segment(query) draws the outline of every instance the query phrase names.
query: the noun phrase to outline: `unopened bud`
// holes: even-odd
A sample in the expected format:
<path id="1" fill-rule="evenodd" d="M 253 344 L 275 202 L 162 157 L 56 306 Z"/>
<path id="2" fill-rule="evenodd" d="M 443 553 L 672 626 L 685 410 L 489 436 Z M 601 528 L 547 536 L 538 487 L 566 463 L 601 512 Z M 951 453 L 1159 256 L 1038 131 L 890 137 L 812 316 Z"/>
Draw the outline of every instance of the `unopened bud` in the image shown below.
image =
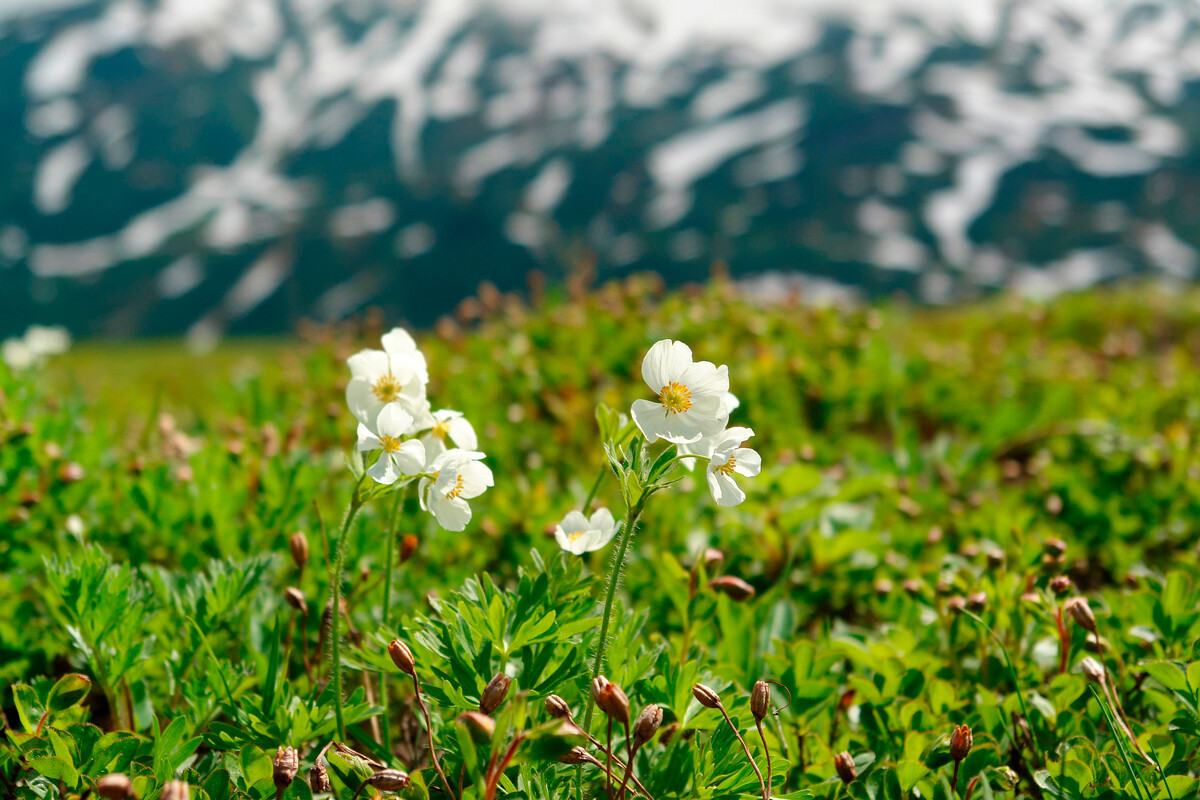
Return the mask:
<path id="1" fill-rule="evenodd" d="M 578 765 L 592 762 L 592 758 L 588 752 L 581 746 L 575 746 L 559 757 L 558 760 L 562 763 L 570 765 Z"/>
<path id="2" fill-rule="evenodd" d="M 973 737 L 972 732 L 969 726 L 963 724 L 955 727 L 952 733 L 950 741 L 950 755 L 954 761 L 959 762 L 963 760 L 969 753 L 973 743 Z"/>
<path id="3" fill-rule="evenodd" d="M 947 601 L 947 606 L 949 610 L 955 613 L 959 613 L 966 609 L 967 603 L 967 599 L 960 595 L 956 595 Z"/>
<path id="4" fill-rule="evenodd" d="M 632 735 L 635 748 L 640 748 L 652 739 L 662 723 L 663 717 L 663 710 L 656 704 L 650 704 L 640 713 L 633 726 Z"/>
<path id="5" fill-rule="evenodd" d="M 629 723 L 630 708 L 628 698 L 621 688 L 603 676 L 598 676 L 592 683 L 593 696 L 597 706 L 607 715 L 615 721 L 625 725 Z"/>
<path id="6" fill-rule="evenodd" d="M 389 654 L 393 662 L 398 668 L 402 672 L 411 676 L 415 676 L 415 658 L 409 647 L 398 639 L 391 641 L 388 647 Z"/>
<path id="7" fill-rule="evenodd" d="M 722 564 L 726 556 L 721 550 L 714 548 L 706 548 L 702 554 L 702 558 L 706 571 L 711 573 Z"/>
<path id="8" fill-rule="evenodd" d="M 1072 586 L 1072 581 L 1067 575 L 1058 575 L 1050 581 L 1049 586 L 1052 592 L 1056 595 L 1061 595 L 1071 590 Z"/>
<path id="9" fill-rule="evenodd" d="M 1067 599 L 1064 603 L 1064 608 L 1079 626 L 1092 633 L 1096 633 L 1096 620 L 1093 612 L 1086 598 L 1079 596 Z"/>
<path id="10" fill-rule="evenodd" d="M 912 597 L 919 597 L 921 594 L 921 583 L 915 579 L 908 579 L 903 582 L 902 587 L 907 594 Z"/>
<path id="11" fill-rule="evenodd" d="M 1105 671 L 1102 665 L 1095 659 L 1089 656 L 1084 658 L 1080 664 L 1081 670 L 1085 677 L 1090 681 L 1103 684 L 1105 680 Z"/>
<path id="12" fill-rule="evenodd" d="M 1056 558 L 1065 555 L 1067 549 L 1067 545 L 1063 540 L 1056 538 L 1050 538 L 1043 541 L 1043 551 L 1045 554 Z"/>
<path id="13" fill-rule="evenodd" d="M 566 701 L 558 695 L 552 694 L 545 699 L 545 707 L 550 716 L 556 718 L 569 718 L 571 714 L 570 708 Z"/>
<path id="14" fill-rule="evenodd" d="M 472 711 L 468 711 L 459 715 L 457 721 L 467 729 L 473 741 L 477 744 L 484 744 L 490 741 L 495 730 L 496 725 L 495 720 L 483 713 Z"/>
<path id="15" fill-rule="evenodd" d="M 710 589 L 724 594 L 736 601 L 743 601 L 753 598 L 757 591 L 749 584 L 737 577 L 727 575 L 714 578 L 707 583 Z"/>
<path id="16" fill-rule="evenodd" d="M 189 800 L 190 795 L 188 783 L 175 780 L 167 782 L 159 796 L 159 800 Z"/>
<path id="17" fill-rule="evenodd" d="M 85 472 L 83 467 L 76 462 L 68 462 L 61 465 L 58 470 L 58 478 L 61 483 L 68 484 L 77 482 L 81 480 L 85 477 Z"/>
<path id="18" fill-rule="evenodd" d="M 1001 550 L 990 548 L 985 553 L 988 565 L 991 569 L 997 569 L 1004 565 L 1005 555 Z"/>
<path id="19" fill-rule="evenodd" d="M 400 559 L 401 563 L 407 562 L 415 553 L 418 547 L 419 541 L 418 537 L 412 534 L 408 534 L 402 537 L 400 547 Z"/>
<path id="20" fill-rule="evenodd" d="M 502 673 L 498 673 L 488 683 L 481 694 L 479 705 L 480 711 L 485 714 L 491 714 L 502 704 L 509 690 L 512 680 Z"/>
<path id="21" fill-rule="evenodd" d="M 307 613 L 307 604 L 305 595 L 298 587 L 288 587 L 285 591 L 284 596 L 287 603 L 295 609 L 303 613 Z"/>
<path id="22" fill-rule="evenodd" d="M 318 762 L 308 771 L 308 783 L 313 794 L 332 793 L 332 785 L 326 767 L 322 764 Z"/>
<path id="23" fill-rule="evenodd" d="M 752 713 L 757 721 L 760 722 L 770 713 L 771 697 L 769 684 L 764 680 L 760 680 L 755 683 L 751 693 L 750 706 Z"/>
<path id="24" fill-rule="evenodd" d="M 277 789 L 283 790 L 290 786 L 299 771 L 299 760 L 297 751 L 293 747 L 281 746 L 278 750 L 273 763 L 273 781 Z"/>
<path id="25" fill-rule="evenodd" d="M 97 795 L 106 800 L 130 800 L 136 796 L 133 789 L 132 782 L 129 776 L 123 773 L 112 773 L 101 777 L 96 781 L 95 790 Z"/>
<path id="26" fill-rule="evenodd" d="M 981 611 L 986 607 L 987 597 L 986 592 L 981 591 L 971 594 L 967 599 L 967 606 L 973 611 Z"/>
<path id="27" fill-rule="evenodd" d="M 848 752 L 843 751 L 836 754 L 834 758 L 834 763 L 837 774 L 844 784 L 848 784 L 855 780 L 857 776 L 857 772 L 853 758 Z"/>
<path id="28" fill-rule="evenodd" d="M 365 782 L 381 791 L 398 792 L 408 787 L 410 781 L 408 773 L 397 769 L 385 769 L 377 772 L 368 777 Z"/>
<path id="29" fill-rule="evenodd" d="M 694 685 L 692 692 L 695 698 L 702 706 L 712 709 L 716 709 L 721 707 L 721 702 L 718 694 L 712 689 L 706 685 L 698 683 Z"/>
<path id="30" fill-rule="evenodd" d="M 296 532 L 289 538 L 289 546 L 294 561 L 298 569 L 303 569 L 309 560 L 309 546 L 307 538 L 303 532 Z"/>

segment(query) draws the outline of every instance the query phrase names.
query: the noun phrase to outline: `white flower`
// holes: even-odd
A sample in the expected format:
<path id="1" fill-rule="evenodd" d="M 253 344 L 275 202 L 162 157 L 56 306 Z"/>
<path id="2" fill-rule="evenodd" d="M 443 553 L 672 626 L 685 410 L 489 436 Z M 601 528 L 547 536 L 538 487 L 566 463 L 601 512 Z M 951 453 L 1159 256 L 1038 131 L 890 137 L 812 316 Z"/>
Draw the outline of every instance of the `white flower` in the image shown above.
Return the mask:
<path id="1" fill-rule="evenodd" d="M 0 356 L 11 370 L 23 370 L 33 365 L 37 359 L 36 355 L 23 339 L 14 337 L 5 340 L 0 347 Z"/>
<path id="2" fill-rule="evenodd" d="M 350 357 L 347 362 L 353 376 L 346 388 L 346 400 L 351 411 L 360 422 L 372 425 L 383 407 L 388 403 L 399 402 L 411 413 L 418 413 L 424 400 L 428 375 L 425 359 L 410 335 L 402 329 L 397 328 L 382 337 L 383 350 L 365 349 Z"/>
<path id="3" fill-rule="evenodd" d="M 412 415 L 396 403 L 389 403 L 382 408 L 375 421 L 374 430 L 359 422 L 357 450 L 361 452 L 381 450 L 379 458 L 367 471 L 368 475 L 381 484 L 390 485 L 402 476 L 420 474 L 425 464 L 424 444 L 416 439 L 402 440 L 413 421 Z"/>
<path id="4" fill-rule="evenodd" d="M 727 366 L 716 367 L 708 361 L 692 362 L 692 351 L 686 344 L 665 339 L 651 346 L 642 363 L 642 374 L 646 383 L 658 396 L 658 401 L 636 400 L 632 406 L 631 413 L 636 424 L 649 441 L 659 438 L 678 444 L 695 442 L 706 436 L 715 435 L 724 428 L 728 418 L 724 398 L 729 388 Z"/>
<path id="5" fill-rule="evenodd" d="M 422 479 L 419 485 L 418 492 L 422 508 L 430 510 L 441 526 L 448 531 L 462 531 L 471 518 L 471 509 L 466 501 L 480 495 L 493 484 L 493 475 L 490 469 L 479 461 L 486 456 L 482 452 L 452 449 L 441 454 L 426 468 L 430 475 Z"/>
<path id="6" fill-rule="evenodd" d="M 695 442 L 676 445 L 679 456 L 696 456 L 710 459 L 716 442 L 725 433 L 722 431 L 712 436 L 705 436 Z M 723 402 L 726 415 L 730 414 L 740 406 L 740 401 L 732 392 L 726 392 L 723 398 Z M 696 458 L 687 458 L 678 462 L 689 471 L 694 471 Z"/>
<path id="7" fill-rule="evenodd" d="M 753 435 L 753 431 L 745 427 L 734 427 L 728 429 L 715 441 L 707 470 L 707 480 L 711 494 L 718 505 L 727 506 L 739 505 L 744 500 L 746 495 L 733 479 L 733 473 L 748 477 L 759 474 L 761 467 L 761 459 L 758 453 L 751 449 L 740 445 Z"/>
<path id="8" fill-rule="evenodd" d="M 576 555 L 599 550 L 613 539 L 618 530 L 612 514 L 607 508 L 598 508 L 589 518 L 579 511 L 572 511 L 566 514 L 555 530 L 556 541 L 563 550 Z"/>
<path id="9" fill-rule="evenodd" d="M 71 338 L 67 329 L 62 326 L 53 326 L 31 325 L 26 331 L 24 339 L 27 347 L 39 358 L 62 354 L 70 350 Z"/>
<path id="10" fill-rule="evenodd" d="M 420 437 L 425 446 L 427 458 L 435 459 L 448 449 L 447 440 L 455 447 L 471 451 L 478 447 L 478 439 L 472 426 L 461 412 L 447 409 L 442 409 L 432 413 L 430 425 L 426 426 L 429 432 Z"/>

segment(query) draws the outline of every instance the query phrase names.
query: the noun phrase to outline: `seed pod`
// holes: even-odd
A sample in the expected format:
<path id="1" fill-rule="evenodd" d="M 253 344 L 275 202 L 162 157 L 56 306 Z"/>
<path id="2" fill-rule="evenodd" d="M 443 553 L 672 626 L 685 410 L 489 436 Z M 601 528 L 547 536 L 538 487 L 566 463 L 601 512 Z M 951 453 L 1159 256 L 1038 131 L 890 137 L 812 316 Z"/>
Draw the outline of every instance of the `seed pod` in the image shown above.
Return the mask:
<path id="1" fill-rule="evenodd" d="M 403 790 L 408 786 L 410 781 L 408 773 L 397 769 L 385 769 L 377 772 L 368 777 L 365 782 L 381 791 L 396 792 Z"/>
<path id="2" fill-rule="evenodd" d="M 721 701 L 718 694 L 708 686 L 699 683 L 693 686 L 693 694 L 696 700 L 703 706 L 712 709 L 717 709 L 721 707 Z"/>
<path id="3" fill-rule="evenodd" d="M 634 724 L 632 732 L 634 747 L 639 748 L 646 744 L 654 736 L 663 721 L 663 710 L 656 704 L 650 704 L 640 713 Z"/>
<path id="4" fill-rule="evenodd" d="M 415 676 L 415 658 L 409 647 L 398 639 L 391 641 L 388 647 L 388 651 L 391 658 L 399 670 L 411 676 Z"/>
<path id="5" fill-rule="evenodd" d="M 132 782 L 128 775 L 121 773 L 112 773 L 101 777 L 96 781 L 95 788 L 96 794 L 105 800 L 130 800 L 136 796 L 133 790 Z"/>
<path id="6" fill-rule="evenodd" d="M 1065 593 L 1071 590 L 1072 586 L 1072 581 L 1067 575 L 1058 575 L 1051 580 L 1049 584 L 1050 589 L 1056 596 L 1060 596 Z"/>
<path id="7" fill-rule="evenodd" d="M 284 790 L 294 781 L 299 769 L 299 760 L 297 751 L 293 747 L 281 746 L 277 751 L 273 764 L 273 781 L 277 789 Z"/>
<path id="8" fill-rule="evenodd" d="M 986 552 L 986 557 L 989 568 L 997 569 L 1003 566 L 1005 559 L 1005 554 L 999 550 L 989 548 Z"/>
<path id="9" fill-rule="evenodd" d="M 986 592 L 981 591 L 971 594 L 967 599 L 967 606 L 973 611 L 981 611 L 986 607 L 987 597 Z"/>
<path id="10" fill-rule="evenodd" d="M 284 596 L 287 603 L 295 609 L 305 614 L 307 613 L 307 605 L 306 598 L 303 592 L 297 587 L 288 587 L 285 591 Z"/>
<path id="11" fill-rule="evenodd" d="M 413 534 L 407 534 L 402 537 L 400 548 L 400 559 L 401 563 L 405 563 L 412 558 L 418 548 L 419 540 L 417 536 Z"/>
<path id="12" fill-rule="evenodd" d="M 562 763 L 572 765 L 578 765 L 588 763 L 593 759 L 584 748 L 580 746 L 574 746 L 557 759 Z"/>
<path id="13" fill-rule="evenodd" d="M 502 673 L 494 675 L 485 687 L 481 695 L 479 706 L 480 711 L 485 714 L 491 714 L 502 704 L 509 690 L 512 680 Z"/>
<path id="14" fill-rule="evenodd" d="M 725 555 L 721 550 L 714 548 L 706 548 L 701 556 L 706 570 L 710 573 L 717 569 L 725 559 Z"/>
<path id="15" fill-rule="evenodd" d="M 303 532 L 296 532 L 289 538 L 289 546 L 294 561 L 298 569 L 303 569 L 309 559 L 309 546 L 307 538 Z"/>
<path id="16" fill-rule="evenodd" d="M 1043 541 L 1043 552 L 1047 555 L 1057 558 L 1066 554 L 1067 546 L 1063 540 L 1056 538 L 1050 538 Z"/>
<path id="17" fill-rule="evenodd" d="M 753 587 L 741 579 L 733 576 L 726 575 L 711 579 L 708 584 L 710 589 L 724 594 L 736 601 L 743 601 L 755 597 L 756 591 Z"/>
<path id="18" fill-rule="evenodd" d="M 760 680 L 755 683 L 751 694 L 750 705 L 752 713 L 757 721 L 761 722 L 770 712 L 771 698 L 769 685 L 766 681 Z"/>
<path id="19" fill-rule="evenodd" d="M 1095 659 L 1089 656 L 1084 658 L 1080 665 L 1082 672 L 1087 679 L 1093 682 L 1103 684 L 1105 680 L 1105 671 L 1102 665 Z"/>
<path id="20" fill-rule="evenodd" d="M 1096 619 L 1086 598 L 1081 596 L 1076 596 L 1066 600 L 1063 607 L 1068 611 L 1075 622 L 1087 631 L 1092 633 L 1096 633 Z"/>
<path id="21" fill-rule="evenodd" d="M 308 782 L 311 790 L 314 794 L 327 793 L 332 793 L 332 785 L 326 767 L 318 761 L 309 771 L 308 776 Z"/>
<path id="22" fill-rule="evenodd" d="M 950 741 L 950 755 L 954 761 L 959 762 L 963 760 L 969 753 L 973 743 L 973 737 L 972 732 L 969 726 L 963 724 L 955 727 L 952 733 Z"/>
<path id="23" fill-rule="evenodd" d="M 834 758 L 834 763 L 836 771 L 838 775 L 844 784 L 848 784 L 856 779 L 857 773 L 853 758 L 848 752 L 843 751 L 836 754 Z"/>
<path id="24" fill-rule="evenodd" d="M 967 599 L 960 595 L 956 595 L 947 601 L 947 606 L 952 613 L 961 613 L 967 607 Z"/>
<path id="25" fill-rule="evenodd" d="M 615 721 L 624 725 L 629 723 L 630 706 L 627 696 L 621 688 L 603 676 L 598 676 L 593 682 L 593 696 L 597 705 L 606 714 Z"/>
<path id="26" fill-rule="evenodd" d="M 468 711 L 459 715 L 457 721 L 467 729 L 473 741 L 477 744 L 485 744 L 490 741 L 494 733 L 496 725 L 495 720 L 483 713 L 472 711 Z"/>
<path id="27" fill-rule="evenodd" d="M 159 800 L 189 800 L 190 794 L 188 784 L 181 781 L 175 780 L 166 783 L 159 797 Z"/>
<path id="28" fill-rule="evenodd" d="M 552 717 L 561 719 L 566 718 L 570 718 L 571 714 L 570 708 L 564 699 L 554 693 L 546 698 L 545 703 L 546 710 Z"/>

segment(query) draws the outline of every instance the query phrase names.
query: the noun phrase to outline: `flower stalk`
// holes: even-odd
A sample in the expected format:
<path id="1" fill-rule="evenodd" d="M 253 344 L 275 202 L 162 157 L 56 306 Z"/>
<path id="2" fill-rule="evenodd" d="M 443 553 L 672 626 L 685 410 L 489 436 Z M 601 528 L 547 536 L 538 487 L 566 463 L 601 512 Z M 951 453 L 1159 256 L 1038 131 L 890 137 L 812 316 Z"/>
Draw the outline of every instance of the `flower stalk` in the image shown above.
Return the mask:
<path id="1" fill-rule="evenodd" d="M 331 639 L 336 724 L 339 740 L 345 740 L 346 736 L 345 732 L 340 620 L 342 578 L 350 528 L 358 512 L 364 503 L 359 492 L 362 482 L 361 477 L 356 484 L 349 504 L 346 510 L 337 546 L 337 552 L 332 580 L 332 600 Z"/>

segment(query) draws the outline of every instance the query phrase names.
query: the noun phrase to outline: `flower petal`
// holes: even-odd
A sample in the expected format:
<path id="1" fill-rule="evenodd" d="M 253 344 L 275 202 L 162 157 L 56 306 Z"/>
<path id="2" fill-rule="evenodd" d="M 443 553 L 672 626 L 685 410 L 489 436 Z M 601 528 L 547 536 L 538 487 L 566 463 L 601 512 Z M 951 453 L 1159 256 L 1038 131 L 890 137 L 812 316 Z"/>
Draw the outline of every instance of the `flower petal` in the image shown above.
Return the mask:
<path id="1" fill-rule="evenodd" d="M 474 498 L 482 494 L 489 487 L 494 485 L 493 472 L 484 464 L 477 461 L 470 461 L 462 466 L 459 471 L 459 475 L 463 478 L 462 492 L 460 496 L 466 499 Z"/>
<path id="2" fill-rule="evenodd" d="M 400 473 L 406 475 L 417 475 L 424 469 L 426 455 L 424 445 L 420 440 L 411 439 L 402 443 L 397 451 L 392 454 L 392 459 Z"/>
<path id="3" fill-rule="evenodd" d="M 478 440 L 472 425 L 466 418 L 460 415 L 449 421 L 448 429 L 449 435 L 453 442 L 459 447 L 469 450 L 473 450 L 478 447 Z"/>
<path id="4" fill-rule="evenodd" d="M 371 383 L 365 379 L 356 377 L 351 379 L 347 385 L 346 394 L 346 402 L 353 416 L 370 427 L 376 424 L 378 413 L 382 406 L 375 397 L 371 389 Z"/>
<path id="5" fill-rule="evenodd" d="M 349 357 L 347 363 L 353 377 L 362 378 L 372 383 L 379 377 L 388 373 L 390 367 L 387 353 L 381 350 L 365 349 Z"/>
<path id="6" fill-rule="evenodd" d="M 604 506 L 595 510 L 588 521 L 590 528 L 597 529 L 607 536 L 606 541 L 612 538 L 615 533 L 616 525 L 611 511 Z"/>
<path id="7" fill-rule="evenodd" d="M 633 401 L 631 408 L 631 415 L 635 423 L 647 440 L 654 441 L 659 435 L 668 412 L 658 403 L 643 399 Z"/>
<path id="8" fill-rule="evenodd" d="M 758 475 L 761 470 L 761 457 L 757 452 L 749 448 L 738 448 L 733 454 L 735 461 L 734 471 L 746 477 L 752 477 Z"/>
<path id="9" fill-rule="evenodd" d="M 729 388 L 728 369 L 726 365 L 716 366 L 711 362 L 701 361 L 689 365 L 684 372 L 681 382 L 688 387 L 691 392 L 694 405 L 697 395 L 718 395 L 724 405 L 724 397 Z"/>
<path id="10" fill-rule="evenodd" d="M 382 449 L 382 444 L 375 434 L 370 431 L 367 426 L 360 422 L 357 428 L 357 433 L 358 439 L 356 447 L 357 451 L 362 452 Z"/>
<path id="11" fill-rule="evenodd" d="M 469 504 L 461 498 L 447 498 L 434 492 L 430 497 L 430 507 L 439 525 L 446 530 L 455 532 L 464 530 L 472 516 Z"/>
<path id="12" fill-rule="evenodd" d="M 380 411 L 377 420 L 377 431 L 380 436 L 387 436 L 398 438 L 404 435 L 413 421 L 413 416 L 398 403 L 389 403 Z"/>
<path id="13" fill-rule="evenodd" d="M 656 393 L 671 382 L 680 379 L 692 362 L 692 353 L 689 347 L 682 342 L 675 342 L 669 339 L 663 339 L 651 346 L 643 360 L 641 369 L 643 378 L 650 389 Z"/>
<path id="14" fill-rule="evenodd" d="M 399 478 L 400 474 L 397 470 L 390 454 L 382 452 L 374 464 L 367 470 L 367 474 L 377 482 L 381 484 L 388 485 L 392 484 Z"/>
<path id="15" fill-rule="evenodd" d="M 707 480 L 711 494 L 719 506 L 734 506 L 740 504 L 745 498 L 745 494 L 732 478 L 710 467 L 707 474 Z"/>

